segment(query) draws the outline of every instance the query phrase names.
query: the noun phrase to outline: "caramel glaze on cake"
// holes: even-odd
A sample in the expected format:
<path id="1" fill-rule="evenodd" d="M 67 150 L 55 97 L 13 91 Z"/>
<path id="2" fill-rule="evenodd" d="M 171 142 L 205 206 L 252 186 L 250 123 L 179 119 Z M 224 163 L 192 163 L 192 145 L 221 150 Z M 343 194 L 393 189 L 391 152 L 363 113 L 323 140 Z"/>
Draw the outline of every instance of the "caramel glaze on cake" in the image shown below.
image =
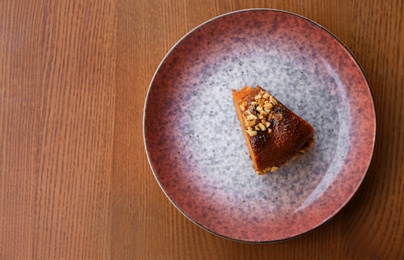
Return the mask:
<path id="1" fill-rule="evenodd" d="M 314 130 L 312 126 L 289 109 L 260 87 L 252 88 L 247 86 L 239 91 L 233 90 L 233 98 L 237 113 L 250 154 L 255 169 L 258 174 L 264 174 L 270 171 L 274 171 L 300 153 L 304 153 L 307 147 L 311 147 L 314 143 Z"/>

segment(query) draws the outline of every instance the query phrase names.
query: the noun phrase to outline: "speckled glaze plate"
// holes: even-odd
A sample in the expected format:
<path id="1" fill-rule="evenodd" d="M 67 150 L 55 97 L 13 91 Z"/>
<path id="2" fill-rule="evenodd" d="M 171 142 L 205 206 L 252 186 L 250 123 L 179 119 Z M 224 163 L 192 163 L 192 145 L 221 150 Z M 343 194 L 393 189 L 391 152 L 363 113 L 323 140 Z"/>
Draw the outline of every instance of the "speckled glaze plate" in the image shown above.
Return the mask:
<path id="1" fill-rule="evenodd" d="M 168 53 L 158 68 L 152 80 L 145 104 L 144 119 L 144 137 L 146 150 L 151 167 L 157 181 L 168 198 L 182 213 L 199 226 L 215 234 L 238 241 L 257 242 L 277 241 L 293 237 L 313 229 L 332 217 L 348 202 L 358 188 L 366 173 L 373 153 L 376 126 L 374 105 L 368 82 L 357 61 L 338 39 L 319 25 L 303 17 L 282 11 L 265 9 L 253 9 L 229 13 L 210 20 L 194 29 L 181 39 Z M 273 173 L 261 176 L 255 174 L 232 101 L 231 89 L 241 89 L 244 85 L 261 86 L 313 126 L 316 132 L 315 146 L 306 153 Z"/>

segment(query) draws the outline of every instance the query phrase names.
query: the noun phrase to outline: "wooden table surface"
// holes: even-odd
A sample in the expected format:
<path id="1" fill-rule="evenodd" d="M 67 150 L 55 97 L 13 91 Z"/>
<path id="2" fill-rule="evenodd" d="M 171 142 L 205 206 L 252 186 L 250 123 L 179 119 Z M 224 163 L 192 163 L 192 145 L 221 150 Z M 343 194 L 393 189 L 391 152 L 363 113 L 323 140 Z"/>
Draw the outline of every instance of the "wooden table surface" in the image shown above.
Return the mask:
<path id="1" fill-rule="evenodd" d="M 310 0 L 267 1 L 259 0 L 234 1 L 228 0 L 102 0 L 94 1 L 72 0 L 2 0 L 0 6 L 0 259 L 292 259 L 403 259 L 404 251 L 404 0 L 342 0 L 338 1 Z M 153 73 L 168 50 L 187 32 L 204 21 L 224 13 L 252 7 L 266 7 L 286 10 L 302 15 L 319 23 L 339 37 L 357 57 L 369 79 L 377 111 L 377 138 L 373 160 L 365 180 L 351 202 L 330 221 L 306 235 L 284 242 L 260 245 L 239 243 L 221 238 L 202 230 L 182 215 L 167 199 L 156 182 L 147 161 L 142 134 L 142 115 L 145 98 Z"/>

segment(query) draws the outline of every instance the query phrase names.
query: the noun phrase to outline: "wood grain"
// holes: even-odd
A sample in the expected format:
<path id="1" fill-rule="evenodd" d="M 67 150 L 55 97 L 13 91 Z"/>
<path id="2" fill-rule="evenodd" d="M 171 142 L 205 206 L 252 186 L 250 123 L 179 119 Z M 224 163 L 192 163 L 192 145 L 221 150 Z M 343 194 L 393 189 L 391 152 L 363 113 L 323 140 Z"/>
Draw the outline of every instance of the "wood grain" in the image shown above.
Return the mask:
<path id="1" fill-rule="evenodd" d="M 7 0 L 0 3 L 0 259 L 273 259 L 399 259 L 404 257 L 404 119 L 404 5 L 402 0 L 280 1 L 159 0 L 39 1 Z M 167 51 L 187 32 L 201 23 L 223 13 L 253 7 L 277 8 L 297 13 L 316 21 L 332 32 L 349 47 L 361 64 L 368 77 L 375 100 L 378 121 L 376 146 L 373 160 L 367 176 L 354 198 L 336 217 L 310 233 L 282 243 L 257 245 L 240 243 L 220 238 L 201 229 L 188 220 L 172 206 L 159 187 L 149 167 L 143 145 L 142 128 L 142 113 L 148 86 L 155 70 Z"/>
<path id="2" fill-rule="evenodd" d="M 95 4 L 72 1 L 9 1 L 2 5 L 1 40 L 1 136 L 2 148 L 0 170 L 0 210 L 2 218 L 0 232 L 0 259 L 27 259 L 32 257 L 42 259 L 79 258 L 105 256 L 110 253 L 110 230 L 111 226 L 110 201 L 115 106 L 115 36 L 116 26 L 114 9 L 109 1 L 99 1 Z"/>

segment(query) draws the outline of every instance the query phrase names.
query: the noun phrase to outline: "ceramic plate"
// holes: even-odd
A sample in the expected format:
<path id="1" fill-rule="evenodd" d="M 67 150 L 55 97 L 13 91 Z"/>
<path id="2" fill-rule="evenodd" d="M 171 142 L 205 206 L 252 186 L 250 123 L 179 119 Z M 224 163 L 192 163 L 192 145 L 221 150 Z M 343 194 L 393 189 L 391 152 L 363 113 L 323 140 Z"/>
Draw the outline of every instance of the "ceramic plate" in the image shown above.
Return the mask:
<path id="1" fill-rule="evenodd" d="M 372 156 L 375 138 L 375 110 L 368 82 L 356 60 L 338 39 L 319 25 L 303 17 L 278 10 L 254 9 L 235 12 L 220 16 L 204 23 L 187 34 L 170 50 L 158 68 L 151 83 L 145 104 L 144 119 L 144 140 L 149 161 L 157 182 L 170 200 L 181 212 L 196 224 L 218 235 L 235 240 L 253 242 L 269 242 L 293 237 L 313 229 L 335 215 L 349 200 L 358 188 L 366 173 Z M 239 89 L 246 85 L 261 86 L 313 126 L 316 134 L 315 146 L 306 153 L 273 173 L 261 176 L 255 174 L 232 101 L 231 89 Z"/>

